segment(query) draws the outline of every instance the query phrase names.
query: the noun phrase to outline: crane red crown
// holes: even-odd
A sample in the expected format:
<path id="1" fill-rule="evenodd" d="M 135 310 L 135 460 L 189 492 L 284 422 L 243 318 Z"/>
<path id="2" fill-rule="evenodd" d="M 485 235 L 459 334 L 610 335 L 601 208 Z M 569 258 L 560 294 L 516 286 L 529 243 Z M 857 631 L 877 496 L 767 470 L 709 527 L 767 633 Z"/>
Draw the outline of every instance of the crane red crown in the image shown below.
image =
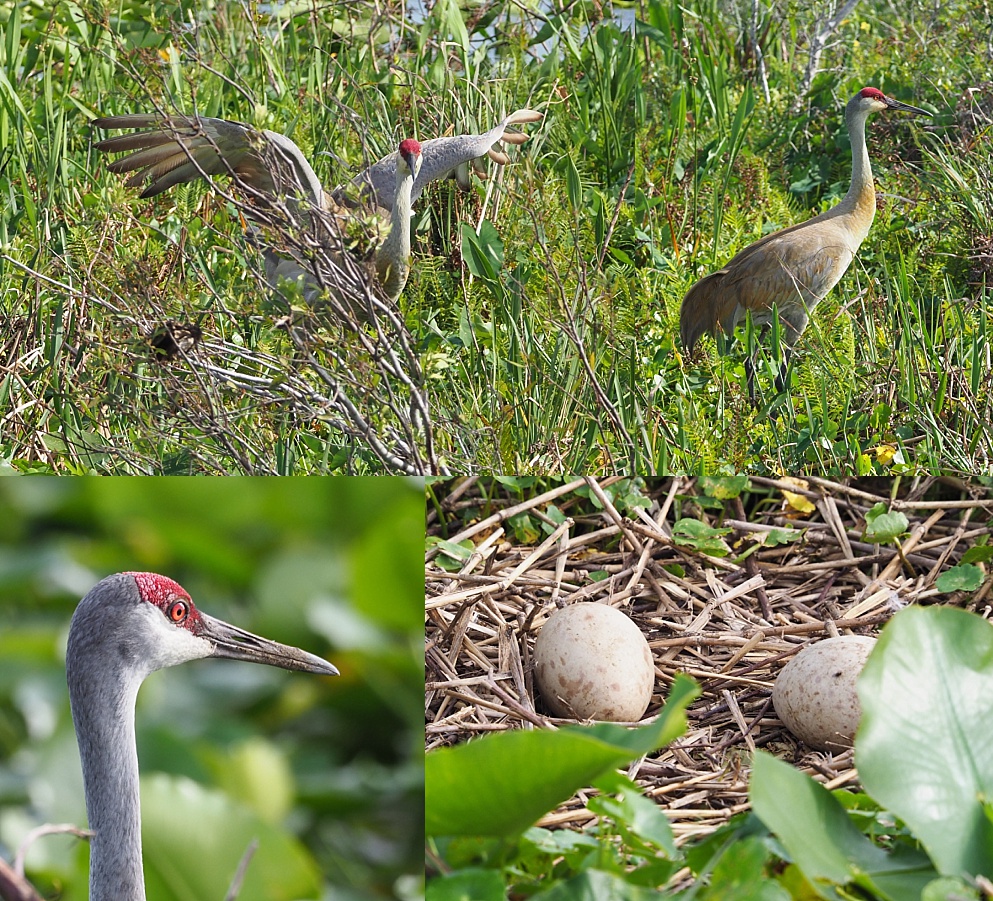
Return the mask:
<path id="1" fill-rule="evenodd" d="M 885 95 L 879 89 L 872 87 L 865 87 L 860 92 L 860 97 L 875 99 L 880 101 L 885 100 Z"/>
<path id="2" fill-rule="evenodd" d="M 191 596 L 180 585 L 170 578 L 155 573 L 139 572 L 129 572 L 125 574 L 133 576 L 143 600 L 161 607 L 166 602 L 177 597 L 189 601 Z"/>
<path id="3" fill-rule="evenodd" d="M 421 154 L 421 146 L 417 140 L 413 139 L 405 139 L 399 146 L 399 152 L 403 155 Z"/>
<path id="4" fill-rule="evenodd" d="M 202 626 L 200 614 L 190 596 L 183 587 L 170 578 L 155 573 L 141 572 L 127 572 L 134 578 L 142 600 L 157 607 L 170 619 L 170 609 L 175 602 L 179 601 L 186 605 L 182 620 L 172 619 L 173 624 L 186 629 L 194 634 L 198 634 Z"/>

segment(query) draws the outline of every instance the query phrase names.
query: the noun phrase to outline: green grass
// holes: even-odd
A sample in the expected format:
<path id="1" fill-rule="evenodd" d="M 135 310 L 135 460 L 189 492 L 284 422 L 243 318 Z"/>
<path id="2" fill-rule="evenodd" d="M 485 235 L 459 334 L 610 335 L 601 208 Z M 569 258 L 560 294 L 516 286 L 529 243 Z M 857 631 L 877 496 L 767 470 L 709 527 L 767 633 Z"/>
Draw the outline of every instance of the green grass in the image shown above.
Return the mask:
<path id="1" fill-rule="evenodd" d="M 416 23 L 389 6 L 290 4 L 274 12 L 219 1 L 208 13 L 164 3 L 17 5 L 5 0 L 0 10 L 0 311 L 3 322 L 0 454 L 19 469 L 64 472 L 306 473 L 420 471 L 776 471 L 828 473 L 989 472 L 993 466 L 989 288 L 993 247 L 990 129 L 993 94 L 982 83 L 986 48 L 968 23 L 979 13 L 965 0 L 932 13 L 867 3 L 842 24 L 807 95 L 800 97 L 814 12 L 799 6 L 778 7 L 758 23 L 769 100 L 747 42 L 752 25 L 713 0 L 649 5 L 632 34 L 584 3 L 560 12 L 508 4 L 470 8 L 440 0 Z M 356 336 L 319 309 L 296 313 L 271 294 L 233 206 L 200 184 L 140 202 L 92 148 L 91 117 L 157 108 L 232 118 L 289 134 L 308 155 L 326 186 L 341 184 L 408 134 L 424 137 L 488 129 L 504 112 L 527 105 L 547 113 L 511 166 L 461 195 L 446 183 L 425 192 L 415 212 L 414 268 L 394 321 Z M 692 360 L 680 354 L 678 304 L 692 283 L 767 231 L 802 220 L 838 201 L 851 172 L 842 104 L 866 83 L 936 112 L 933 120 L 875 116 L 868 129 L 881 209 L 854 266 L 817 312 L 796 351 L 788 396 L 777 397 L 763 366 L 758 408 L 750 406 L 744 384 L 745 332 L 722 359 L 708 338 Z M 145 336 L 168 321 L 199 325 L 205 340 L 188 358 L 156 359 Z"/>

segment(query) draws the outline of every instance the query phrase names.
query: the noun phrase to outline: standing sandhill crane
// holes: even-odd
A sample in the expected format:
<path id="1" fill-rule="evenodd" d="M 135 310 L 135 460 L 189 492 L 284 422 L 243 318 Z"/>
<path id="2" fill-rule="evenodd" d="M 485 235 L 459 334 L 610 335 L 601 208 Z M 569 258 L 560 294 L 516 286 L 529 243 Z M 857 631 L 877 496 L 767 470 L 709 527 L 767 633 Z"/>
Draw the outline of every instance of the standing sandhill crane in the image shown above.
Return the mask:
<path id="1" fill-rule="evenodd" d="M 92 124 L 101 129 L 132 128 L 152 129 L 106 139 L 94 144 L 100 151 L 138 151 L 109 164 L 110 171 L 134 173 L 127 180 L 128 187 L 148 182 L 140 197 L 152 197 L 177 184 L 215 175 L 233 176 L 254 200 L 264 206 L 283 199 L 291 216 L 316 210 L 330 217 L 333 224 L 320 243 L 330 243 L 337 236 L 335 251 L 344 247 L 341 238 L 351 220 L 372 224 L 375 233 L 389 222 L 389 231 L 375 253 L 373 271 L 387 299 L 394 302 L 403 289 L 409 272 L 411 207 L 428 183 L 451 176 L 465 189 L 469 186 L 468 166 L 486 155 L 502 166 L 510 161 L 499 144 L 523 144 L 528 138 L 512 126 L 541 120 L 543 114 L 524 108 L 509 115 L 487 133 L 430 139 L 421 143 L 407 138 L 398 149 L 361 172 L 351 183 L 361 196 L 356 201 L 341 187 L 327 193 L 298 145 L 287 137 L 268 130 L 259 131 L 241 123 L 215 118 L 135 114 L 96 119 Z M 304 298 L 312 301 L 324 286 L 322 278 L 300 259 L 291 260 L 273 248 L 263 248 L 269 282 L 277 288 L 279 278 L 304 278 Z"/>
<path id="2" fill-rule="evenodd" d="M 865 122 L 871 113 L 892 109 L 930 116 L 929 112 L 888 97 L 876 88 L 867 87 L 858 92 L 846 105 L 846 119 L 853 155 L 852 180 L 846 196 L 831 209 L 807 221 L 767 235 L 739 252 L 721 269 L 701 279 L 684 295 L 680 315 L 681 344 L 690 354 L 703 333 L 732 335 L 738 320 L 750 311 L 753 322 L 767 327 L 776 313 L 783 324 L 784 358 L 775 387 L 783 392 L 787 367 L 792 348 L 804 330 L 814 307 L 841 279 L 869 231 L 875 212 L 875 193 L 865 137 Z M 746 362 L 750 395 L 754 398 L 752 359 Z"/>
<path id="3" fill-rule="evenodd" d="M 145 901 L 142 867 L 138 766 L 134 719 L 136 695 L 143 679 L 153 671 L 190 660 L 213 656 L 262 663 L 287 669 L 324 675 L 337 675 L 336 668 L 320 658 L 299 649 L 270 641 L 208 616 L 197 609 L 185 590 L 169 578 L 149 573 L 120 573 L 101 580 L 80 602 L 71 620 L 66 662 L 70 701 L 82 766 L 88 820 L 91 831 L 90 901 Z"/>

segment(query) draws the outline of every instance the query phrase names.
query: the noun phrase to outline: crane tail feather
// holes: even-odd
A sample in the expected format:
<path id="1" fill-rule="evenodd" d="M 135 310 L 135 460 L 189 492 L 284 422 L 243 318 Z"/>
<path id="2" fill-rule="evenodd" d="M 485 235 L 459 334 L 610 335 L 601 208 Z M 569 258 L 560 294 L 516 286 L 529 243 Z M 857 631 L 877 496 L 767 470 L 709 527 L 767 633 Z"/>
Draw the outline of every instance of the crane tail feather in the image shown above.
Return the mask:
<path id="1" fill-rule="evenodd" d="M 691 354 L 701 337 L 707 333 L 717 336 L 718 331 L 728 332 L 733 330 L 736 304 L 733 297 L 728 297 L 723 282 L 724 271 L 718 271 L 707 276 L 693 285 L 683 298 L 680 311 L 680 336 L 682 345 L 687 354 Z"/>

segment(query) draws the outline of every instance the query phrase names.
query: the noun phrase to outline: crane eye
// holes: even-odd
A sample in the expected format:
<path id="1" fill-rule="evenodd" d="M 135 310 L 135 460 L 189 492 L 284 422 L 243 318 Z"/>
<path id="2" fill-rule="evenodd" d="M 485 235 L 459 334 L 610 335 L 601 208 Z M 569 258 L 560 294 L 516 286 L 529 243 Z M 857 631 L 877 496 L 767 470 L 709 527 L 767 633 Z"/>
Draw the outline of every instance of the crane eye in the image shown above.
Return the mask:
<path id="1" fill-rule="evenodd" d="M 188 606 L 184 601 L 176 600 L 168 607 L 167 615 L 171 622 L 178 624 L 183 622 L 187 617 L 189 610 Z"/>

